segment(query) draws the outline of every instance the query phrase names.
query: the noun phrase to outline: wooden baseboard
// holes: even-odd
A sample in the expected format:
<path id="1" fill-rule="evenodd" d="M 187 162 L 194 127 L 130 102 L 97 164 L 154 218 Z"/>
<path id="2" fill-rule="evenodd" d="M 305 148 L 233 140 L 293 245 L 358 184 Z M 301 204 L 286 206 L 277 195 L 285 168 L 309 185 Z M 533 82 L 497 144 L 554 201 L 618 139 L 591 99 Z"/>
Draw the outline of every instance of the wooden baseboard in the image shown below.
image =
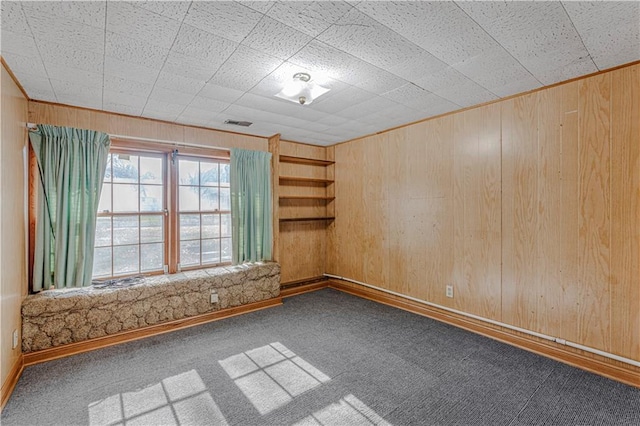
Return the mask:
<path id="1" fill-rule="evenodd" d="M 24 364 L 23 357 L 21 354 L 12 367 L 0 390 L 0 411 L 4 408 L 16 385 L 24 369 Z"/>
<path id="2" fill-rule="evenodd" d="M 538 341 L 523 335 L 518 334 L 508 329 L 496 326 L 433 307 L 414 301 L 356 284 L 330 279 L 329 287 L 343 292 L 398 308 L 456 326 L 464 329 L 558 361 L 635 387 L 640 388 L 640 372 L 631 365 L 628 369 L 579 353 L 577 349 L 567 347 L 551 341 Z"/>
<path id="3" fill-rule="evenodd" d="M 150 326 L 126 331 L 115 334 L 88 340 L 23 354 L 23 364 L 27 366 L 77 354 L 157 335 L 239 315 L 272 307 L 282 305 L 282 296 L 275 298 L 221 310 L 200 315 L 162 323 Z"/>
<path id="4" fill-rule="evenodd" d="M 315 280 L 311 282 L 301 283 L 290 285 L 284 286 L 281 290 L 281 297 L 285 298 L 305 293 L 322 289 L 328 287 L 329 282 L 326 278 L 321 281 Z"/>

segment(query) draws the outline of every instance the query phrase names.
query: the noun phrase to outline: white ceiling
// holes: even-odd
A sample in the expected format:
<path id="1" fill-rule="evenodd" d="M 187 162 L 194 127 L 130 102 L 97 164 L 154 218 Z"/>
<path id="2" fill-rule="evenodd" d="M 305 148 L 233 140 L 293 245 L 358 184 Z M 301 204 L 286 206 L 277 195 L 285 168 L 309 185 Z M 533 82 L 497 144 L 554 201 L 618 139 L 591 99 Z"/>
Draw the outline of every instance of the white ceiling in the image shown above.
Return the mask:
<path id="1" fill-rule="evenodd" d="M 640 2 L 565 2 L 289 1 L 171 1 L 18 2 L 2 0 L 1 54 L 31 98 L 175 122 L 266 136 L 281 133 L 283 139 L 322 145 L 329 145 L 410 122 L 544 86 L 640 59 Z M 302 106 L 274 97 L 295 72 L 305 71 L 331 91 L 310 105 Z M 241 128 L 223 124 L 228 119 L 253 121 L 251 128 Z"/>

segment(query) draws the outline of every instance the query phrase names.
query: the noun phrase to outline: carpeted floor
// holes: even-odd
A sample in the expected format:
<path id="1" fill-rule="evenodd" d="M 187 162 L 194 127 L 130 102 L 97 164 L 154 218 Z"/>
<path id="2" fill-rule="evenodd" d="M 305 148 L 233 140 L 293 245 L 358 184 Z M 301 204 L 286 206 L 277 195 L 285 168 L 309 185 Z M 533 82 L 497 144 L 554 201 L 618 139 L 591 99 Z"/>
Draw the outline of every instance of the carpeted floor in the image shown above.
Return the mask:
<path id="1" fill-rule="evenodd" d="M 320 425 L 418 424 L 431 425 L 640 425 L 640 390 L 556 362 L 435 321 L 328 289 L 286 299 L 283 306 L 26 368 L 1 417 L 3 425 L 137 424 Z"/>

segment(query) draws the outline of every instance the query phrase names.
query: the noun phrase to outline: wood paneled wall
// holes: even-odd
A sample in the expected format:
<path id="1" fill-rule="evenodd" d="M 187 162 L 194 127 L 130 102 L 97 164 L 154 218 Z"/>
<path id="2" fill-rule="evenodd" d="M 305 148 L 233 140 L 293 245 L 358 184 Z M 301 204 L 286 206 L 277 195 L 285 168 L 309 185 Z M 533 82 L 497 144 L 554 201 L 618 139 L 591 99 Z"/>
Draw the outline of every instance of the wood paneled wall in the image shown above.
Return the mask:
<path id="1" fill-rule="evenodd" d="M 27 291 L 26 261 L 25 250 L 25 188 L 23 150 L 26 144 L 27 101 L 3 65 L 1 66 L 0 89 L 1 106 L 0 163 L 0 315 L 0 364 L 2 391 L 2 401 L 6 396 L 17 379 L 18 365 L 21 361 L 21 338 L 17 347 L 12 349 L 12 332 L 17 329 L 21 337 L 21 302 Z"/>
<path id="2" fill-rule="evenodd" d="M 150 140 L 192 144 L 205 147 L 218 148 L 239 148 L 266 151 L 268 150 L 268 138 L 261 137 L 169 123 L 150 119 L 134 117 L 100 111 L 35 101 L 29 101 L 29 122 L 37 124 L 45 124 L 83 128 L 104 132 L 113 135 Z"/>
<path id="3" fill-rule="evenodd" d="M 635 65 L 335 146 L 335 222 L 329 227 L 327 249 L 327 273 L 343 276 L 434 303 L 634 359 L 640 361 L 640 65 Z M 454 298 L 445 298 L 445 285 L 454 285 Z"/>

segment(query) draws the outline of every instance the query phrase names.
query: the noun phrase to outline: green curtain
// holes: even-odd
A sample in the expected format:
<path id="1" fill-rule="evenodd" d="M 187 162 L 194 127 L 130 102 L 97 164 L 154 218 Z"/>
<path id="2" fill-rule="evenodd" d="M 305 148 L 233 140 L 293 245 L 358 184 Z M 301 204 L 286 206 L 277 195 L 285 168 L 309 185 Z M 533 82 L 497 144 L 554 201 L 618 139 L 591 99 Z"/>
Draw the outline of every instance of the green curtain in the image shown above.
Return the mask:
<path id="1" fill-rule="evenodd" d="M 29 132 L 30 141 L 37 159 L 40 181 L 38 192 L 35 247 L 33 271 L 33 292 L 51 288 L 79 287 L 91 284 L 97 210 L 105 172 L 110 144 L 110 140 L 107 134 L 95 131 L 45 125 L 38 125 L 38 130 Z"/>
<path id="2" fill-rule="evenodd" d="M 230 159 L 231 200 L 233 263 L 236 264 L 266 260 L 271 260 L 273 232 L 272 225 L 271 170 L 271 153 L 238 149 L 232 148 Z"/>

